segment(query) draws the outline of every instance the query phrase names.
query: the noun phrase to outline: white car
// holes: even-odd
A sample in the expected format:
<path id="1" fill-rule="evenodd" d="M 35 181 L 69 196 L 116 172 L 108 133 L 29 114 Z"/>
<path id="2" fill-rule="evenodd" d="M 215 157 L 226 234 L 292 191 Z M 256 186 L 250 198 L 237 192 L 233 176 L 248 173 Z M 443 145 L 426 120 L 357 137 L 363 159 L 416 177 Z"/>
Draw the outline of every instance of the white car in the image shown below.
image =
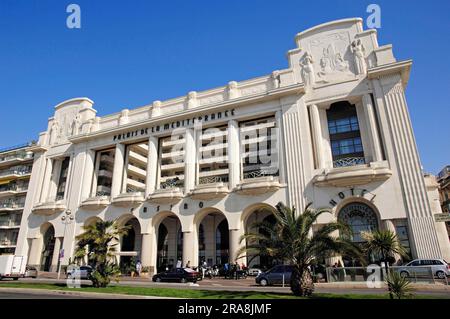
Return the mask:
<path id="1" fill-rule="evenodd" d="M 426 275 L 431 273 L 434 276 L 438 277 L 439 279 L 443 279 L 447 276 L 450 276 L 450 266 L 445 260 L 441 259 L 416 259 L 403 266 L 398 267 L 398 271 L 402 277 L 408 277 L 421 276 Z"/>
<path id="2" fill-rule="evenodd" d="M 251 276 L 257 276 L 263 273 L 261 269 L 257 268 L 252 268 L 248 269 L 248 275 Z"/>

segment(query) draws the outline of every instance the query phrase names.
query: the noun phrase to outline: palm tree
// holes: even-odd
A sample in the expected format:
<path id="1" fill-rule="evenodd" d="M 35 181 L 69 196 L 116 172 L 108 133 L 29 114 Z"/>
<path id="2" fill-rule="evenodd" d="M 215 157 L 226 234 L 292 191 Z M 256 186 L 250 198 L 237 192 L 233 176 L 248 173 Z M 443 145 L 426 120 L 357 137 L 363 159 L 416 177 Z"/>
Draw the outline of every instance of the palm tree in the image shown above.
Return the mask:
<path id="1" fill-rule="evenodd" d="M 125 235 L 128 232 L 129 226 L 121 226 L 115 221 L 99 221 L 95 223 L 84 227 L 83 226 L 84 232 L 76 237 L 77 243 L 75 251 L 75 261 L 79 262 L 84 260 L 87 255 L 88 262 L 94 269 L 91 275 L 91 280 L 95 288 L 106 287 L 110 282 L 113 277 L 117 277 L 120 271 L 115 259 L 115 253 L 117 244 L 121 236 Z"/>
<path id="2" fill-rule="evenodd" d="M 406 278 L 402 277 L 398 272 L 392 272 L 387 275 L 386 282 L 388 286 L 388 288 L 392 299 L 392 295 L 393 295 L 398 299 L 407 298 L 412 296 L 412 292 L 414 291 L 413 287 L 411 286 L 411 282 Z"/>
<path id="3" fill-rule="evenodd" d="M 389 276 L 389 267 L 388 262 L 390 258 L 395 258 L 395 255 L 398 255 L 402 257 L 407 257 L 406 249 L 402 246 L 397 237 L 392 231 L 388 230 L 377 230 L 370 232 L 362 232 L 361 237 L 365 240 L 364 247 L 367 252 L 376 256 L 379 256 L 385 267 L 386 276 Z M 392 292 L 390 288 L 389 289 L 390 297 L 393 298 Z"/>
<path id="4" fill-rule="evenodd" d="M 339 231 L 343 234 L 349 234 L 349 228 L 341 223 L 335 222 L 324 225 L 317 231 L 313 233 L 312 226 L 316 223 L 319 216 L 330 210 L 324 209 L 314 210 L 309 203 L 302 214 L 296 214 L 295 208 L 288 208 L 281 202 L 276 205 L 277 209 L 274 213 L 275 225 L 264 222 L 252 224 L 252 229 L 259 229 L 259 232 L 245 234 L 241 238 L 241 242 L 246 240 L 247 245 L 238 251 L 238 255 L 246 254 L 250 257 L 259 256 L 267 256 L 277 260 L 285 262 L 293 266 L 290 284 L 291 289 L 294 294 L 300 296 L 310 296 L 314 289 L 314 285 L 310 269 L 317 259 L 331 256 L 337 253 L 346 252 L 361 259 L 362 254 L 356 245 L 347 240 L 349 236 L 333 237 L 334 231 Z"/>

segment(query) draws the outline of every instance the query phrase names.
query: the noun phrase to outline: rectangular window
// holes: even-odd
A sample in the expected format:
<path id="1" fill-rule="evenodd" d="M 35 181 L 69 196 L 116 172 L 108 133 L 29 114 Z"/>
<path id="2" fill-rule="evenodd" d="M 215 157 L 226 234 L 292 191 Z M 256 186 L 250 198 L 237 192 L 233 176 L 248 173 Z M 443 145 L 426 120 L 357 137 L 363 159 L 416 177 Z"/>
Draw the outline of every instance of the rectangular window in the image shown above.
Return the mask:
<path id="1" fill-rule="evenodd" d="M 159 160 L 160 166 L 159 189 L 168 189 L 176 187 L 184 187 L 185 151 L 185 145 L 186 141 L 185 137 L 185 133 L 180 133 L 165 137 L 159 139 Z"/>
<path id="2" fill-rule="evenodd" d="M 124 186 L 123 192 L 130 193 L 144 193 L 146 186 L 147 167 L 148 157 L 148 142 L 142 142 L 134 144 L 127 145 L 126 150 L 126 167 L 124 179 Z"/>
<path id="3" fill-rule="evenodd" d="M 396 234 L 398 239 L 403 247 L 404 247 L 408 254 L 410 254 L 411 251 L 409 239 L 407 226 L 405 225 L 397 225 L 396 228 Z"/>
<path id="4" fill-rule="evenodd" d="M 66 157 L 62 162 L 59 176 L 57 190 L 56 197 L 56 201 L 64 199 L 66 185 L 68 174 L 70 159 L 69 157 Z"/>
<path id="5" fill-rule="evenodd" d="M 226 126 L 214 127 L 205 129 L 199 134 L 197 143 L 199 151 L 199 159 L 198 164 L 199 178 L 198 182 L 200 185 L 205 184 L 209 184 L 221 182 L 228 182 L 229 171 L 228 166 L 228 130 Z"/>
<path id="6" fill-rule="evenodd" d="M 267 117 L 263 118 L 239 123 L 240 128 L 241 156 L 243 179 L 249 179 L 264 176 L 278 176 L 279 172 L 279 166 L 277 133 L 277 129 L 275 117 Z"/>
<path id="7" fill-rule="evenodd" d="M 95 177 L 96 183 L 94 186 L 94 194 L 91 194 L 95 197 L 102 196 L 110 196 L 111 194 L 112 179 L 115 155 L 115 149 L 110 149 L 108 150 L 98 151 L 96 155 L 96 173 Z"/>

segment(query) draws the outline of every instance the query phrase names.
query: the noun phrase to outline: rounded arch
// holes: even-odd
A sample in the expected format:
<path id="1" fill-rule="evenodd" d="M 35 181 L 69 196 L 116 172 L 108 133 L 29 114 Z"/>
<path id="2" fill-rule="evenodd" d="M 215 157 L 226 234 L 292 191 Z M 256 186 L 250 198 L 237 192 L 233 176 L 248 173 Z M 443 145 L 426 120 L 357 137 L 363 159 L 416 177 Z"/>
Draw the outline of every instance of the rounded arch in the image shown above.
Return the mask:
<path id="1" fill-rule="evenodd" d="M 365 241 L 361 238 L 361 232 L 366 231 L 372 231 L 380 228 L 380 222 L 379 213 L 376 209 L 374 205 L 368 203 L 368 201 L 350 201 L 342 204 L 336 212 L 336 216 L 337 220 L 342 222 L 348 225 L 351 229 L 353 234 L 352 240 L 355 242 L 361 242 Z"/>
<path id="2" fill-rule="evenodd" d="M 350 197 L 343 200 L 337 205 L 332 209 L 332 214 L 336 220 L 338 220 L 339 214 L 346 205 L 353 203 L 357 203 L 364 204 L 371 208 L 375 214 L 377 218 L 377 221 L 378 225 L 381 225 L 381 215 L 377 207 L 370 201 L 362 197 Z"/>
<path id="3" fill-rule="evenodd" d="M 135 219 L 138 222 L 140 230 L 141 229 L 143 229 L 143 225 L 142 225 L 140 220 L 134 215 L 130 213 L 126 213 L 117 218 L 116 220 L 119 225 L 122 226 L 126 225 L 131 220 Z"/>
<path id="4" fill-rule="evenodd" d="M 168 217 L 174 217 L 176 218 L 181 222 L 180 218 L 174 212 L 170 211 L 162 211 L 152 217 L 151 228 L 156 231 L 159 227 L 162 222 Z M 183 228 L 183 225 L 180 226 Z"/>
<path id="5" fill-rule="evenodd" d="M 88 218 L 84 221 L 83 226 L 87 226 L 91 225 L 100 221 L 102 221 L 102 219 L 100 217 L 96 216 L 92 216 Z"/>
<path id="6" fill-rule="evenodd" d="M 207 207 L 201 209 L 195 214 L 194 219 L 194 225 L 198 228 L 201 223 L 205 217 L 211 214 L 219 214 L 223 216 L 229 225 L 229 222 L 227 216 L 220 210 L 214 207 Z"/>
<path id="7" fill-rule="evenodd" d="M 41 237 L 45 237 L 44 236 L 49 229 L 52 228 L 53 228 L 54 233 L 56 230 L 55 224 L 54 226 L 53 223 L 49 221 L 48 221 L 41 224 L 40 229 L 40 233 Z"/>
<path id="8" fill-rule="evenodd" d="M 40 265 L 42 271 L 52 271 L 52 268 L 56 266 L 54 258 L 55 250 L 54 252 L 56 239 L 55 234 L 55 227 L 49 222 L 45 222 L 47 223 L 42 224 L 40 228 L 42 237 L 42 249 Z"/>
<path id="9" fill-rule="evenodd" d="M 261 211 L 273 213 L 276 211 L 276 208 L 268 204 L 264 203 L 256 203 L 249 206 L 244 209 L 241 215 L 241 221 L 245 226 L 247 222 L 249 217 L 254 213 L 258 211 Z"/>

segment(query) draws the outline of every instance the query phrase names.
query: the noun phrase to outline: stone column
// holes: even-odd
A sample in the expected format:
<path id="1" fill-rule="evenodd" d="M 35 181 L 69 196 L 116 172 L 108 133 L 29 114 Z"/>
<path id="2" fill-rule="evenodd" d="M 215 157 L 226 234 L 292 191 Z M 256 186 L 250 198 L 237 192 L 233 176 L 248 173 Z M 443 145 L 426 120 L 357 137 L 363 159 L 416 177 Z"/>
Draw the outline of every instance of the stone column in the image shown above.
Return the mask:
<path id="1" fill-rule="evenodd" d="M 152 234 L 146 233 L 147 234 L 142 234 L 141 255 L 141 262 L 143 267 L 150 267 L 150 273 L 155 271 L 154 266 L 152 270 L 151 267 L 155 265 L 151 265 L 152 245 L 153 245 L 152 240 Z"/>
<path id="2" fill-rule="evenodd" d="M 313 104 L 309 106 L 310 110 L 311 118 L 311 122 L 312 128 L 315 152 L 315 156 L 317 163 L 317 168 L 319 169 L 323 169 L 324 167 L 324 158 L 322 141 L 322 137 L 319 112 L 317 105 Z"/>
<path id="3" fill-rule="evenodd" d="M 28 241 L 30 241 L 30 246 L 28 259 L 27 264 L 36 267 L 39 271 L 42 248 L 42 238 L 34 238 Z"/>
<path id="4" fill-rule="evenodd" d="M 368 123 L 368 130 L 372 151 L 372 161 L 378 162 L 383 160 L 381 146 L 379 138 L 377 123 L 373 105 L 371 97 L 369 94 L 364 94 L 362 99 L 367 125 Z"/>
<path id="5" fill-rule="evenodd" d="M 155 191 L 156 184 L 157 178 L 157 172 L 158 150 L 158 139 L 153 136 L 149 136 L 148 147 L 147 167 L 146 190 L 146 197 Z"/>
<path id="6" fill-rule="evenodd" d="M 93 188 L 93 182 L 95 159 L 95 151 L 91 150 L 86 150 L 86 157 L 85 161 L 83 178 L 82 183 L 82 198 L 80 199 L 84 200 L 92 196 L 96 195 L 95 191 Z"/>
<path id="7" fill-rule="evenodd" d="M 387 122 L 382 125 L 386 125 L 383 129 L 384 134 L 389 136 L 391 140 L 389 156 L 390 164 L 397 169 L 402 193 L 403 201 L 405 203 L 409 226 L 413 254 L 413 258 L 420 258 L 427 259 L 442 258 L 442 254 L 439 243 L 434 223 L 434 218 L 429 204 L 422 170 L 409 115 L 407 108 L 406 99 L 400 74 L 381 75 L 379 79 L 373 80 L 373 84 L 375 96 L 379 113 L 384 115 Z"/>
<path id="8" fill-rule="evenodd" d="M 51 182 L 51 177 L 53 166 L 52 160 L 51 159 L 47 159 L 46 161 L 43 181 L 43 185 L 42 190 L 40 196 L 40 201 L 41 203 L 46 202 L 46 201 L 49 196 L 49 190 Z"/>
<path id="9" fill-rule="evenodd" d="M 195 138 L 195 133 L 194 128 L 187 128 L 185 136 L 186 141 L 185 144 L 185 178 L 184 182 L 185 188 L 185 194 L 189 193 L 193 189 L 195 188 L 196 165 L 195 164 L 196 157 Z"/>
<path id="10" fill-rule="evenodd" d="M 124 166 L 124 159 L 125 145 L 123 144 L 118 143 L 116 146 L 113 173 L 111 192 L 111 198 L 113 198 L 119 195 L 120 195 L 121 190 L 122 186 L 122 181 Z"/>
<path id="11" fill-rule="evenodd" d="M 285 166 L 285 155 L 284 142 L 282 130 L 282 115 L 283 117 L 282 111 L 277 111 L 275 115 L 276 123 L 276 146 L 275 144 L 276 150 L 276 158 L 272 158 L 272 162 L 271 165 L 278 167 L 279 173 L 279 181 L 282 183 L 286 183 L 285 169 L 284 164 Z"/>
<path id="12" fill-rule="evenodd" d="M 55 239 L 55 243 L 53 253 L 51 265 L 50 270 L 52 272 L 54 272 L 58 270 L 59 255 L 60 253 L 63 237 L 56 237 Z"/>
<path id="13" fill-rule="evenodd" d="M 182 266 L 185 267 L 188 262 L 190 262 L 190 266 L 199 266 L 197 265 L 198 255 L 197 257 L 195 256 L 194 247 L 198 245 L 194 245 L 194 240 L 196 240 L 196 238 L 194 238 L 194 234 L 191 230 L 190 232 L 183 232 L 183 241 Z"/>
<path id="14" fill-rule="evenodd" d="M 239 127 L 237 121 L 231 119 L 228 123 L 228 160 L 229 166 L 228 164 L 229 170 L 229 189 L 235 188 L 240 181 L 240 155 L 239 132 Z"/>
<path id="15" fill-rule="evenodd" d="M 230 229 L 229 232 L 229 261 L 230 263 L 234 263 L 238 258 L 242 256 L 237 254 L 239 249 L 241 246 L 240 242 L 240 238 L 244 233 L 242 228 L 240 229 Z M 240 262 L 240 260 L 237 261 Z"/>

